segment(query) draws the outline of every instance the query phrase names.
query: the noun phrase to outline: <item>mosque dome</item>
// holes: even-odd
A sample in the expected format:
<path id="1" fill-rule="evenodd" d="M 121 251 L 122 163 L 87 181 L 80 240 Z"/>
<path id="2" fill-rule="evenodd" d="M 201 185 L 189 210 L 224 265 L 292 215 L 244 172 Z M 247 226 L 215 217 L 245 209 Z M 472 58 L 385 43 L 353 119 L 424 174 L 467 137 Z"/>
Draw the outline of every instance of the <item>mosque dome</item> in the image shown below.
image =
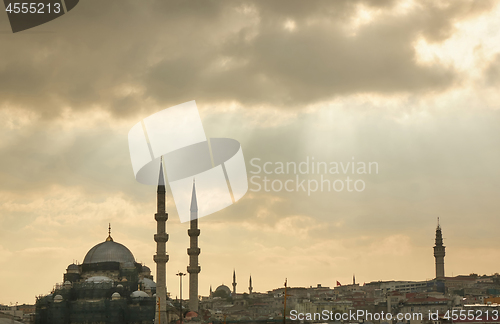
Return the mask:
<path id="1" fill-rule="evenodd" d="M 63 297 L 62 296 L 58 294 L 58 296 L 57 294 L 54 298 L 54 302 L 61 302 L 63 301 Z"/>
<path id="2" fill-rule="evenodd" d="M 151 272 L 150 268 L 144 265 L 143 264 L 141 271 L 144 272 L 149 273 Z"/>
<path id="3" fill-rule="evenodd" d="M 86 264 L 104 262 L 135 263 L 135 259 L 133 255 L 129 249 L 123 245 L 119 243 L 113 241 L 110 235 L 106 241 L 98 244 L 88 251 L 84 259 L 83 263 Z"/>
<path id="4" fill-rule="evenodd" d="M 133 298 L 148 298 L 150 297 L 146 292 L 142 291 L 137 290 L 139 291 L 134 291 L 130 296 Z"/>
<path id="5" fill-rule="evenodd" d="M 141 282 L 145 288 L 150 288 L 148 289 L 156 288 L 156 283 L 152 280 L 148 278 L 145 278 L 141 279 Z"/>
<path id="6" fill-rule="evenodd" d="M 111 299 L 113 300 L 120 299 L 121 297 L 121 295 L 117 292 L 116 292 L 112 294 Z"/>
<path id="7" fill-rule="evenodd" d="M 217 287 L 214 293 L 215 296 L 220 294 L 222 293 L 228 296 L 232 295 L 231 294 L 231 291 L 229 287 L 225 285 L 221 285 Z"/>

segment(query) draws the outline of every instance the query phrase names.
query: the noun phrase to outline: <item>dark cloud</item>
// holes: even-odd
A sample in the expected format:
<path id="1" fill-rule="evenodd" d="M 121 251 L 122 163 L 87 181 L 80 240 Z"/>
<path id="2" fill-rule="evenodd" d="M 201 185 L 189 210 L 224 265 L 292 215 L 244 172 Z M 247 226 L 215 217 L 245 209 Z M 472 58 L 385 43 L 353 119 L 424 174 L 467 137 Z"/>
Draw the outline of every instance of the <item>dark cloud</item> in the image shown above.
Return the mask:
<path id="1" fill-rule="evenodd" d="M 246 105 L 269 104 L 284 107 L 299 106 L 345 94 L 364 92 L 397 93 L 437 91 L 448 88 L 460 80 L 460 74 L 446 65 L 419 66 L 416 62 L 413 43 L 420 36 L 437 43 L 452 35 L 455 22 L 484 12 L 491 7 L 491 1 L 450 1 L 439 7 L 432 1 L 418 2 L 417 8 L 404 15 L 391 14 L 397 1 L 361 1 L 276 1 L 233 1 L 229 2 L 201 1 L 187 3 L 180 1 L 155 1 L 85 2 L 63 17 L 37 28 L 12 35 L 4 34 L 0 51 L 0 103 L 34 110 L 49 118 L 59 115 L 63 108 L 88 109 L 96 106 L 110 110 L 117 118 L 129 117 L 151 109 L 151 103 L 167 105 L 194 99 L 205 102 L 236 101 Z M 373 22 L 360 28 L 355 36 L 349 35 L 345 28 L 360 4 L 380 12 Z M 294 20 L 296 27 L 293 33 L 283 28 L 286 19 Z"/>

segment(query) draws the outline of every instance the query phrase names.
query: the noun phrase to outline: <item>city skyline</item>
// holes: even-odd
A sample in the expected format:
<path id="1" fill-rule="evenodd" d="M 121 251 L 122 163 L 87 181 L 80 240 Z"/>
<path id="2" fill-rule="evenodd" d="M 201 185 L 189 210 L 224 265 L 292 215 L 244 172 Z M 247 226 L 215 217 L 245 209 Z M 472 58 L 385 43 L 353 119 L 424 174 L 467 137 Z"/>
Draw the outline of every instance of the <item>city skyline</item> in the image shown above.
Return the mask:
<path id="1" fill-rule="evenodd" d="M 70 13 L 41 26 L 13 34 L 5 14 L 0 20 L 0 227 L 0 304 L 35 302 L 35 296 L 48 293 L 74 259 L 81 263 L 89 248 L 106 239 L 110 222 L 114 241 L 124 245 L 157 276 L 154 264 L 156 223 L 156 186 L 141 185 L 134 179 L 126 136 L 135 123 L 165 108 L 195 99 L 207 138 L 231 138 L 241 143 L 248 173 L 249 191 L 238 202 L 199 221 L 199 294 L 208 296 L 210 286 L 231 285 L 233 268 L 238 278 L 237 292 L 246 291 L 250 274 L 255 293 L 282 286 L 285 277 L 293 288 L 351 282 L 354 272 L 359 283 L 381 280 L 425 280 L 435 277 L 434 253 L 436 220 L 439 216 L 446 250 L 445 276 L 474 273 L 489 274 L 500 272 L 500 250 L 496 249 L 500 204 L 500 128 L 500 3 L 493 1 L 377 1 L 365 0 L 301 2 L 297 1 L 168 2 L 106 1 L 81 1 Z M 188 267 L 189 223 L 181 224 L 167 182 L 167 288 L 174 299 L 180 289 L 176 273 Z M 299 164 L 313 159 L 317 162 L 338 163 L 338 172 L 276 173 L 276 162 Z M 250 179 L 255 176 L 266 177 L 277 186 L 290 182 L 294 190 L 256 190 Z M 330 180 L 330 189 L 306 192 L 298 184 L 319 183 Z M 376 163 L 378 172 L 364 173 L 352 168 L 353 162 Z M 359 187 L 337 191 L 331 186 L 337 179 L 347 186 L 348 178 Z M 252 166 L 253 158 L 274 167 L 270 175 Z M 183 296 L 188 296 L 188 281 L 184 279 Z"/>

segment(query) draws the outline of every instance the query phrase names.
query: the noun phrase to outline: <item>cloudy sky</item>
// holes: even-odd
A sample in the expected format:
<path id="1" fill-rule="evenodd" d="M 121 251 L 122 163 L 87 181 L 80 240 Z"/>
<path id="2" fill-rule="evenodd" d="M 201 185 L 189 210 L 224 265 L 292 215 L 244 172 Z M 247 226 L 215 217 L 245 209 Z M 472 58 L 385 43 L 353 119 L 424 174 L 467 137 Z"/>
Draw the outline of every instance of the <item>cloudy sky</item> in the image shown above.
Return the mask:
<path id="1" fill-rule="evenodd" d="M 232 272 L 236 268 L 239 292 L 247 291 L 249 274 L 253 277 L 254 291 L 265 291 L 281 286 L 286 276 L 291 286 L 334 285 L 337 280 L 347 284 L 355 273 L 359 283 L 377 280 L 426 280 L 434 277 L 433 245 L 436 220 L 440 216 L 447 251 L 445 266 L 447 275 L 500 272 L 499 230 L 500 192 L 500 3 L 492 1 L 357 0 L 319 1 L 108 1 L 86 0 L 62 17 L 34 29 L 12 34 L 5 13 L 0 16 L 0 303 L 34 303 L 36 295 L 48 293 L 74 260 L 82 262 L 87 250 L 106 239 L 108 222 L 112 223 L 112 237 L 132 250 L 137 260 L 153 268 L 156 188 L 136 183 L 132 170 L 127 143 L 128 130 L 139 120 L 162 109 L 195 99 L 208 137 L 232 137 L 241 143 L 248 171 L 256 171 L 249 161 L 299 163 L 308 159 L 329 162 L 378 162 L 378 173 L 349 175 L 367 185 L 362 192 L 249 191 L 238 203 L 200 220 L 200 294 L 207 295 L 210 285 L 231 284 Z M 185 271 L 187 263 L 188 224 L 180 224 L 173 199 L 169 195 L 168 290 L 178 296 L 177 270 Z M 269 175 L 270 180 L 295 179 L 295 175 Z M 347 175 L 325 175 L 328 180 L 345 180 Z M 305 180 L 320 180 L 318 174 L 300 175 Z"/>

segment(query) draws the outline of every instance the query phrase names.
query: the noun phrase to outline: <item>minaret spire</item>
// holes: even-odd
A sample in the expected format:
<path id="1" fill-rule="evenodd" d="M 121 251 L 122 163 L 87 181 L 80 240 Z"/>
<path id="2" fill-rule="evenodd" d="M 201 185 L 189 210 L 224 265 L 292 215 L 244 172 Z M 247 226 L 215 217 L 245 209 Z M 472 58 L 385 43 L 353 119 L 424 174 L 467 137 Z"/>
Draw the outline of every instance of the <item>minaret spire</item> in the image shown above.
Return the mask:
<path id="1" fill-rule="evenodd" d="M 253 290 L 252 283 L 252 278 L 250 274 L 249 281 L 249 289 L 248 287 L 249 291 L 249 295 L 252 295 Z"/>
<path id="2" fill-rule="evenodd" d="M 157 234 L 154 235 L 154 239 L 157 244 L 157 251 L 153 258 L 157 266 L 157 288 L 156 293 L 157 299 L 155 317 L 155 324 L 163 324 L 167 323 L 166 302 L 166 264 L 170 258 L 166 253 L 166 243 L 168 240 L 168 235 L 166 232 L 166 222 L 168 218 L 168 213 L 166 213 L 166 198 L 165 181 L 163 171 L 162 159 L 160 165 L 159 178 L 157 192 L 157 212 L 155 215 L 155 219 L 157 223 Z"/>
<path id="3" fill-rule="evenodd" d="M 438 222 L 436 230 L 435 244 L 434 249 L 435 264 L 436 270 L 436 277 L 437 279 L 441 278 L 441 279 L 445 277 L 444 264 L 445 251 L 445 247 L 443 244 L 443 240 L 441 228 L 439 222 L 439 216 L 438 218 Z"/>
<path id="4" fill-rule="evenodd" d="M 187 250 L 189 257 L 190 262 L 187 268 L 187 272 L 189 273 L 189 308 L 191 311 L 198 312 L 199 301 L 198 298 L 198 275 L 201 271 L 201 267 L 199 266 L 198 257 L 201 251 L 198 245 L 198 236 L 200 235 L 200 231 L 198 228 L 198 208 L 197 203 L 195 183 L 193 178 L 193 185 L 191 201 L 190 212 L 190 219 L 191 217 L 190 225 L 190 229 L 188 229 L 188 234 L 190 238 L 190 246 Z"/>
<path id="5" fill-rule="evenodd" d="M 233 284 L 232 282 L 233 290 L 233 297 L 237 296 L 236 295 L 236 287 L 237 283 L 236 282 L 236 278 L 235 269 L 233 269 Z"/>
<path id="6" fill-rule="evenodd" d="M 105 241 L 107 242 L 109 241 L 113 242 L 113 240 L 111 236 L 111 226 L 109 222 L 108 232 L 108 236 Z"/>

